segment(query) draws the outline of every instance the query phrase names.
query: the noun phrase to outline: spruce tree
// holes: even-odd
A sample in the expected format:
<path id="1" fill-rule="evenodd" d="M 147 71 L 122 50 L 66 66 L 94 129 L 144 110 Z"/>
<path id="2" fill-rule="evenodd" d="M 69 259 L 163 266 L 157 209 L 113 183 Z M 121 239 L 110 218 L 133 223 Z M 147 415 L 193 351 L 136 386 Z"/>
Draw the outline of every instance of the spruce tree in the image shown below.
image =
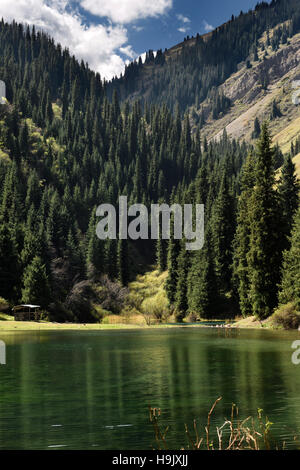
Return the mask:
<path id="1" fill-rule="evenodd" d="M 289 153 L 284 159 L 284 163 L 281 170 L 281 174 L 278 187 L 279 193 L 281 210 L 283 234 L 284 237 L 283 242 L 283 246 L 286 250 L 289 246 L 289 242 L 288 240 L 290 236 L 294 217 L 298 207 L 299 203 L 299 183 L 297 179 L 295 166 Z"/>
<path id="2" fill-rule="evenodd" d="M 282 281 L 280 286 L 279 299 L 280 304 L 285 304 L 289 302 L 295 302 L 299 311 L 300 311 L 300 205 L 294 219 L 294 223 L 290 243 L 290 249 L 284 252 L 283 268 L 282 272 L 283 274 Z"/>
<path id="3" fill-rule="evenodd" d="M 273 100 L 272 105 L 272 107 L 270 115 L 270 119 L 273 120 L 277 118 L 282 116 L 281 110 L 280 109 L 276 101 L 277 100 Z"/>
<path id="4" fill-rule="evenodd" d="M 218 315 L 218 300 L 219 298 L 213 260 L 213 256 L 211 248 L 211 236 L 210 229 L 207 229 L 205 236 L 205 244 L 202 250 L 198 250 L 194 255 L 192 265 L 188 277 L 188 292 L 189 312 L 199 314 L 201 318 L 205 319 L 216 318 Z"/>
<path id="5" fill-rule="evenodd" d="M 178 270 L 177 272 L 178 264 L 179 244 L 178 240 L 175 240 L 173 235 L 171 232 L 171 236 L 168 245 L 167 265 L 168 271 L 168 276 L 166 282 L 166 290 L 169 301 L 171 305 L 174 304 L 176 296 L 176 292 L 178 276 Z"/>
<path id="6" fill-rule="evenodd" d="M 111 279 L 116 279 L 118 276 L 117 255 L 117 240 L 113 239 L 109 239 L 105 241 L 105 272 L 109 277 Z"/>
<path id="7" fill-rule="evenodd" d="M 20 260 L 18 254 L 18 249 L 15 231 L 9 229 L 7 225 L 2 223 L 0 218 L 0 290 L 0 296 L 10 301 L 12 300 L 16 300 L 18 296 L 18 291 L 20 274 Z"/>
<path id="8" fill-rule="evenodd" d="M 118 279 L 123 286 L 127 286 L 129 281 L 129 269 L 128 248 L 128 242 L 129 241 L 120 239 L 118 242 L 117 259 Z"/>
<path id="9" fill-rule="evenodd" d="M 184 239 L 181 243 L 181 249 L 178 257 L 177 280 L 175 299 L 176 319 L 180 322 L 183 320 L 188 309 L 187 288 L 187 278 L 189 267 L 189 252 L 186 250 L 185 241 Z"/>
<path id="10" fill-rule="evenodd" d="M 260 123 L 258 118 L 256 116 L 254 123 L 254 129 L 252 134 L 252 138 L 254 139 L 258 139 L 260 135 L 261 131 L 261 128 Z"/>
<path id="11" fill-rule="evenodd" d="M 42 308 L 46 308 L 49 304 L 50 300 L 50 291 L 48 277 L 46 271 L 45 265 L 42 263 L 42 259 L 40 257 L 36 256 L 32 261 L 26 268 L 24 272 L 23 279 L 24 287 L 22 290 L 22 301 L 25 303 L 39 304 Z"/>
<path id="12" fill-rule="evenodd" d="M 250 286 L 250 296 L 253 309 L 253 314 L 260 319 L 267 318 L 272 312 L 277 302 L 278 285 L 280 280 L 280 269 L 282 257 L 282 247 L 280 246 L 281 234 L 280 232 L 279 207 L 277 194 L 274 188 L 275 182 L 275 174 L 273 162 L 274 153 L 271 147 L 271 139 L 267 125 L 265 122 L 262 127 L 262 133 L 257 145 L 255 166 L 254 173 L 254 184 L 249 206 L 251 226 L 249 245 L 248 259 Z"/>
<path id="13" fill-rule="evenodd" d="M 238 201 L 237 222 L 237 226 L 234 241 L 234 248 L 233 271 L 234 285 L 239 298 L 240 309 L 243 316 L 247 316 L 253 314 L 252 303 L 250 297 L 250 285 L 248 259 L 248 255 L 251 229 L 251 222 L 249 204 L 255 182 L 254 179 L 254 156 L 251 151 L 248 155 L 243 167 L 240 182 L 241 194 Z"/>
<path id="14" fill-rule="evenodd" d="M 211 239 L 214 262 L 216 277 L 219 288 L 224 294 L 230 290 L 232 274 L 232 243 L 235 229 L 234 210 L 234 202 L 230 193 L 225 173 L 224 172 L 218 195 L 213 207 L 211 219 Z"/>
<path id="15" fill-rule="evenodd" d="M 158 270 L 161 272 L 165 271 L 167 267 L 167 244 L 166 240 L 163 240 L 160 233 L 159 237 L 156 243 L 156 259 Z"/>
<path id="16" fill-rule="evenodd" d="M 87 237 L 87 243 L 86 264 L 88 277 L 98 276 L 102 273 L 104 273 L 105 267 L 104 252 L 103 245 L 103 241 L 98 238 L 96 232 L 96 227 L 97 223 L 96 221 L 95 210 L 93 210 L 90 219 Z"/>

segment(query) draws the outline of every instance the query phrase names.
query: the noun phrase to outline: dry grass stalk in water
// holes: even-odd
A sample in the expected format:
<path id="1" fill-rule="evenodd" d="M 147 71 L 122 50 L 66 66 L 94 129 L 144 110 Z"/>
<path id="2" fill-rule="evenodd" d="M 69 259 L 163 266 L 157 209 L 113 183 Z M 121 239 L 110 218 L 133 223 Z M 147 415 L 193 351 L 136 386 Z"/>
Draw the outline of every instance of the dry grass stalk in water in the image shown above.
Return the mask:
<path id="1" fill-rule="evenodd" d="M 188 443 L 187 449 L 181 447 L 181 450 L 199 450 L 203 449 L 210 450 L 264 450 L 279 449 L 272 441 L 270 431 L 272 424 L 267 417 L 264 419 L 262 413 L 263 410 L 259 409 L 257 418 L 255 419 L 250 416 L 243 420 L 239 419 L 239 409 L 234 403 L 232 406 L 230 419 L 225 419 L 225 422 L 220 427 L 216 426 L 216 437 L 211 439 L 211 418 L 219 401 L 223 398 L 219 397 L 212 406 L 208 414 L 206 427 L 204 427 L 205 437 L 200 435 L 196 421 L 193 422 L 193 437 L 187 425 L 185 425 L 185 432 Z M 169 448 L 166 439 L 166 435 L 169 429 L 169 426 L 162 432 L 159 420 L 162 411 L 158 408 L 151 408 L 149 405 L 150 421 L 153 425 L 156 443 L 158 450 Z M 285 443 L 280 447 L 284 449 Z"/>

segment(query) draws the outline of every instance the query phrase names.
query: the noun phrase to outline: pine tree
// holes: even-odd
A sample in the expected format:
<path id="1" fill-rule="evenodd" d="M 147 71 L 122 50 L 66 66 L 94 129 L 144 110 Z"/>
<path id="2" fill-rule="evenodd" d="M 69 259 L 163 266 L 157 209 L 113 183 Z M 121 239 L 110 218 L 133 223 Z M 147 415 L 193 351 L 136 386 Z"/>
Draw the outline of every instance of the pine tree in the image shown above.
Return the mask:
<path id="1" fill-rule="evenodd" d="M 186 248 L 184 239 L 181 244 L 181 249 L 178 257 L 177 280 L 175 299 L 176 319 L 180 322 L 183 320 L 188 309 L 187 288 L 187 278 L 189 266 L 189 254 Z"/>
<path id="2" fill-rule="evenodd" d="M 23 157 L 28 158 L 29 148 L 29 138 L 28 127 L 26 121 L 25 121 L 24 125 L 20 128 L 19 141 L 19 146 L 21 150 L 21 153 Z"/>
<path id="3" fill-rule="evenodd" d="M 128 242 L 129 241 L 120 239 L 121 240 L 118 240 L 117 263 L 118 269 L 118 279 L 123 286 L 127 286 L 129 281 L 129 269 L 128 248 Z"/>
<path id="4" fill-rule="evenodd" d="M 232 243 L 234 236 L 235 227 L 234 214 L 234 203 L 232 199 L 226 179 L 225 173 L 224 173 L 218 195 L 213 207 L 211 219 L 211 238 L 215 270 L 216 276 L 219 288 L 224 294 L 230 290 L 232 274 L 231 268 L 232 264 Z"/>
<path id="5" fill-rule="evenodd" d="M 41 256 L 42 254 L 42 243 L 40 239 L 39 234 L 33 232 L 27 225 L 24 238 L 24 243 L 23 248 L 21 252 L 21 258 L 22 264 L 24 268 L 30 264 L 35 256 Z"/>
<path id="6" fill-rule="evenodd" d="M 298 310 L 300 310 L 300 205 L 295 217 L 294 222 L 290 243 L 290 249 L 284 252 L 283 269 L 283 275 L 279 295 L 279 300 L 280 304 L 285 304 L 289 302 L 295 302 L 297 306 Z"/>
<path id="7" fill-rule="evenodd" d="M 1 224 L 0 227 L 0 296 L 8 300 L 16 300 L 18 295 L 18 291 L 20 272 L 20 263 L 16 238 L 14 231 L 8 228 L 7 224 Z"/>
<path id="8" fill-rule="evenodd" d="M 280 280 L 281 252 L 280 241 L 281 237 L 280 230 L 278 197 L 274 189 L 275 179 L 275 173 L 273 163 L 273 159 L 274 153 L 271 147 L 271 139 L 267 125 L 265 122 L 262 127 L 262 132 L 257 146 L 255 168 L 254 172 L 255 182 L 250 201 L 251 233 L 250 231 L 248 261 L 250 285 L 250 296 L 253 307 L 253 311 L 254 315 L 261 319 L 268 317 L 272 312 L 277 302 L 278 285 Z"/>
<path id="9" fill-rule="evenodd" d="M 47 121 L 48 119 L 48 124 L 51 124 L 54 116 L 51 99 L 50 93 L 48 90 L 47 97 L 46 106 L 45 115 Z"/>
<path id="10" fill-rule="evenodd" d="M 105 271 L 111 279 L 116 279 L 118 276 L 118 257 L 117 253 L 118 249 L 118 245 L 117 240 L 113 239 L 108 239 L 105 243 Z"/>
<path id="11" fill-rule="evenodd" d="M 205 244 L 202 250 L 195 252 L 191 268 L 188 277 L 188 294 L 189 310 L 190 312 L 199 314 L 201 318 L 206 319 L 213 318 L 217 318 L 219 309 L 218 302 L 219 298 L 213 260 L 213 255 L 211 249 L 211 236 L 210 229 L 208 229 L 205 236 Z"/>
<path id="12" fill-rule="evenodd" d="M 256 116 L 254 123 L 254 129 L 252 134 L 252 138 L 254 139 L 258 139 L 260 135 L 261 131 L 261 128 L 260 123 L 258 118 Z"/>
<path id="13" fill-rule="evenodd" d="M 272 107 L 270 115 L 270 119 L 273 120 L 277 118 L 282 116 L 281 110 L 280 109 L 276 101 L 277 100 L 273 100 L 272 105 Z"/>
<path id="14" fill-rule="evenodd" d="M 295 166 L 289 153 L 285 158 L 284 163 L 281 170 L 281 174 L 278 187 L 281 208 L 282 222 L 282 226 L 284 234 L 283 245 L 285 249 L 289 249 L 289 243 L 288 239 L 290 236 L 294 217 L 298 207 L 299 203 L 299 183 L 297 179 Z"/>
<path id="15" fill-rule="evenodd" d="M 166 282 L 166 290 L 168 298 L 170 304 L 174 304 L 176 295 L 177 282 L 178 278 L 178 262 L 179 244 L 178 240 L 175 240 L 173 235 L 171 232 L 171 236 L 168 245 L 168 253 L 167 260 L 168 276 Z"/>
<path id="16" fill-rule="evenodd" d="M 26 303 L 40 304 L 43 308 L 47 308 L 50 300 L 50 290 L 49 286 L 48 277 L 46 271 L 45 265 L 42 264 L 42 259 L 36 256 L 31 263 L 27 267 L 24 272 L 23 278 L 24 286 L 22 290 L 22 301 Z"/>
<path id="17" fill-rule="evenodd" d="M 166 270 L 167 266 L 167 244 L 166 240 L 163 240 L 160 233 L 159 237 L 156 243 L 156 256 L 157 266 L 160 272 L 164 272 Z"/>
<path id="18" fill-rule="evenodd" d="M 237 226 L 234 241 L 234 252 L 233 269 L 234 283 L 239 299 L 240 310 L 243 316 L 252 315 L 252 303 L 250 297 L 250 285 L 248 259 L 248 255 L 251 229 L 251 222 L 249 204 L 255 182 L 254 179 L 254 156 L 251 151 L 248 155 L 243 167 L 240 180 L 241 194 L 238 201 Z"/>
<path id="19" fill-rule="evenodd" d="M 105 267 L 104 255 L 103 242 L 97 237 L 96 230 L 96 217 L 95 215 L 96 211 L 94 210 L 91 215 L 89 225 L 87 237 L 87 249 L 86 262 L 88 277 L 100 276 L 98 274 L 104 273 Z"/>
<path id="20" fill-rule="evenodd" d="M 85 267 L 84 250 L 83 243 L 77 240 L 74 234 L 76 232 L 75 228 L 70 228 L 69 231 L 64 252 L 66 258 L 69 266 L 68 271 L 69 276 L 73 279 L 75 278 L 80 279 L 85 279 L 85 274 L 86 272 Z"/>

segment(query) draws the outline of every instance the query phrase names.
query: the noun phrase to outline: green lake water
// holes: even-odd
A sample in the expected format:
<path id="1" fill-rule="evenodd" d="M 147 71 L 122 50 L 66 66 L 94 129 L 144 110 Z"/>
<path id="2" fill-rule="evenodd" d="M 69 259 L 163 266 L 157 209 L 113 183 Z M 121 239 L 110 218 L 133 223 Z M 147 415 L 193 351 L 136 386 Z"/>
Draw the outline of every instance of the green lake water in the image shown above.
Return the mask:
<path id="1" fill-rule="evenodd" d="M 300 337 L 299 332 L 287 332 L 251 330 L 230 330 L 215 328 L 179 328 L 175 329 L 124 330 L 114 331 L 22 332 L 0 333 L 0 339 L 6 343 L 7 365 L 0 365 L 0 449 L 150 449 L 153 443 L 153 431 L 148 418 L 148 405 L 162 408 L 162 423 L 169 426 L 169 444 L 171 448 L 186 446 L 184 424 L 192 425 L 195 417 L 199 424 L 204 424 L 211 405 L 219 395 L 223 397 L 217 408 L 212 421 L 213 426 L 222 424 L 225 417 L 230 417 L 231 403 L 236 403 L 239 407 L 241 417 L 254 416 L 261 407 L 273 423 L 273 435 L 279 441 L 285 440 L 288 447 L 294 448 L 293 437 L 300 432 L 300 366 L 293 365 L 291 343 Z"/>

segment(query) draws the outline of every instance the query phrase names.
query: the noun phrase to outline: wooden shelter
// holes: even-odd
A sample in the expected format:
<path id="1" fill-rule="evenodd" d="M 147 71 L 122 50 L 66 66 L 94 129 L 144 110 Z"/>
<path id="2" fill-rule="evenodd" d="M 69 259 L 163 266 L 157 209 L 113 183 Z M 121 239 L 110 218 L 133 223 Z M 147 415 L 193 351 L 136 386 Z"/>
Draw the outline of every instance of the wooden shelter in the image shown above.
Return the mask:
<path id="1" fill-rule="evenodd" d="M 39 312 L 40 307 L 39 305 L 23 304 L 24 305 L 19 305 L 14 307 L 13 309 L 15 321 L 36 321 L 40 320 L 40 310 Z"/>

